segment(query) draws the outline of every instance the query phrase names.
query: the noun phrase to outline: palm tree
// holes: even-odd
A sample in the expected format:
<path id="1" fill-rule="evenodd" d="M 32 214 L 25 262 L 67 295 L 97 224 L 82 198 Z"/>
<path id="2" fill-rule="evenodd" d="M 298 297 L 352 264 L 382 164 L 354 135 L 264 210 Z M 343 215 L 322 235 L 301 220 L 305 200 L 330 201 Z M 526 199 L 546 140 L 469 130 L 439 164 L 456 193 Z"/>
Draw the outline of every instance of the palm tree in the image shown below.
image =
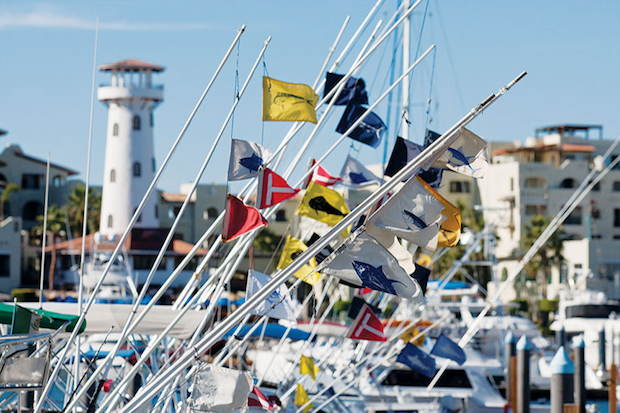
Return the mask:
<path id="1" fill-rule="evenodd" d="M 69 219 L 71 231 L 74 236 L 82 236 L 85 196 L 85 186 L 80 184 L 76 186 L 73 190 L 67 197 L 67 202 L 65 206 Z M 97 229 L 100 221 L 101 199 L 100 193 L 89 187 L 89 211 L 87 221 L 87 233 L 94 233 Z"/>
<path id="2" fill-rule="evenodd" d="M 51 254 L 49 277 L 49 290 L 54 290 L 54 276 L 56 261 L 56 257 L 55 240 L 57 236 L 64 232 L 65 224 L 65 215 L 63 210 L 54 205 L 50 205 L 48 209 L 47 224 L 46 232 L 49 234 L 48 239 L 50 240 Z M 37 220 L 42 224 L 33 229 L 39 234 L 43 234 L 43 228 L 44 216 L 42 215 L 37 217 Z"/>
<path id="3" fill-rule="evenodd" d="M 0 222 L 4 220 L 4 213 L 5 211 L 4 206 L 6 202 L 8 202 L 9 198 L 11 195 L 13 193 L 21 190 L 21 188 L 18 184 L 14 183 L 9 183 L 4 189 L 1 194 L 0 197 Z"/>

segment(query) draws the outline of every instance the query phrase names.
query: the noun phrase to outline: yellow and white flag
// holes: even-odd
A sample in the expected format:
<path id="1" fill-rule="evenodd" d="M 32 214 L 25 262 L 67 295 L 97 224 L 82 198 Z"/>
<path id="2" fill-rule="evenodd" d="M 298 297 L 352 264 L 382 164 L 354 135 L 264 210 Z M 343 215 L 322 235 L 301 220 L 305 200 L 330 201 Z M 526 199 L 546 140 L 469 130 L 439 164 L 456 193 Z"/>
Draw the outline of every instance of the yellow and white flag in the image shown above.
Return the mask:
<path id="1" fill-rule="evenodd" d="M 263 121 L 305 121 L 317 123 L 315 108 L 319 98 L 312 88 L 308 85 L 283 82 L 278 80 L 267 77 L 263 77 Z"/>
<path id="2" fill-rule="evenodd" d="M 278 269 L 284 269 L 294 261 L 300 254 L 309 248 L 301 241 L 299 239 L 293 238 L 289 235 L 286 240 L 277 268 Z M 301 279 L 308 284 L 314 286 L 320 278 L 320 274 L 313 271 L 316 266 L 316 259 L 313 257 L 293 275 L 296 277 Z"/>
<path id="3" fill-rule="evenodd" d="M 440 225 L 437 247 L 451 247 L 456 245 L 459 241 L 461 230 L 461 219 L 460 210 L 440 195 L 423 180 L 419 177 L 417 177 L 418 181 L 443 205 L 443 209 L 442 213 L 447 219 Z"/>

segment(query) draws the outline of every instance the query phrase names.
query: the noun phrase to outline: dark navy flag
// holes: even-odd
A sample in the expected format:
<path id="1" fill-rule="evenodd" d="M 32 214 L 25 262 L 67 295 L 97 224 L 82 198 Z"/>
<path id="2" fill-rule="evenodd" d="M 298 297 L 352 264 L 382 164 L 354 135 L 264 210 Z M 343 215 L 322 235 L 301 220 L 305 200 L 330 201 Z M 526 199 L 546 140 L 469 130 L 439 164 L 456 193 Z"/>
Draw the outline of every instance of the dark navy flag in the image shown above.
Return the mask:
<path id="1" fill-rule="evenodd" d="M 431 273 L 431 270 L 425 267 L 415 263 L 415 272 L 409 275 L 418 282 L 422 290 L 423 295 L 425 295 L 427 288 L 428 281 Z"/>
<path id="2" fill-rule="evenodd" d="M 412 160 L 420 154 L 424 148 L 416 143 L 397 137 L 391 156 L 385 171 L 385 175 L 391 177 L 393 176 Z M 419 176 L 432 187 L 438 187 L 441 182 L 443 170 L 436 168 L 430 168 L 427 170 L 423 170 L 418 173 Z"/>
<path id="3" fill-rule="evenodd" d="M 334 252 L 333 248 L 328 245 L 326 245 L 315 257 L 317 264 L 319 264 L 332 253 Z M 315 242 L 320 239 L 319 235 L 315 233 L 313 233 L 309 240 L 305 244 L 309 247 Z"/>
<path id="4" fill-rule="evenodd" d="M 348 318 L 355 319 L 358 315 L 364 304 L 366 304 L 377 316 L 381 316 L 382 312 L 379 307 L 371 305 L 365 302 L 365 300 L 360 297 L 353 297 L 347 315 Z"/>
<path id="5" fill-rule="evenodd" d="M 350 102 L 356 102 L 360 104 L 368 104 L 368 99 L 364 79 L 351 77 L 347 80 L 346 84 L 336 99 L 334 105 L 346 105 Z M 326 76 L 326 80 L 323 97 L 327 96 L 336 86 L 344 77 L 344 75 L 328 72 Z M 332 100 L 330 99 L 327 103 L 328 103 Z"/>
<path id="6" fill-rule="evenodd" d="M 434 377 L 437 370 L 434 358 L 430 356 L 413 344 L 407 342 L 407 345 L 399 355 L 397 361 L 402 363 L 414 370 L 430 378 Z"/>
<path id="7" fill-rule="evenodd" d="M 462 348 L 456 343 L 455 343 L 446 336 L 442 334 L 437 338 L 435 345 L 431 351 L 431 354 L 442 357 L 450 359 L 456 362 L 461 366 L 466 360 L 466 356 Z"/>
<path id="8" fill-rule="evenodd" d="M 387 129 L 386 125 L 374 112 L 370 112 L 363 120 L 349 135 L 349 137 L 360 142 L 376 148 L 380 142 Z M 343 134 L 368 110 L 355 102 L 350 102 L 347 106 L 341 119 L 336 129 L 337 132 Z"/>
<path id="9" fill-rule="evenodd" d="M 427 128 L 425 135 L 424 143 L 424 147 L 428 147 L 438 139 L 441 135 L 441 134 L 435 132 L 428 129 Z"/>

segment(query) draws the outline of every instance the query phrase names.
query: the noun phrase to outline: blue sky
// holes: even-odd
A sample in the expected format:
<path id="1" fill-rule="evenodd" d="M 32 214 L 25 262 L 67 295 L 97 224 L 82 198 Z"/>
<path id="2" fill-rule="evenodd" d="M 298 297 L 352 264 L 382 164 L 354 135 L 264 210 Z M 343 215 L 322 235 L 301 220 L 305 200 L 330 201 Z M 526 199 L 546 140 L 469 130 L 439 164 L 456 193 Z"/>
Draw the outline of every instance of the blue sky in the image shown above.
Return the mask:
<path id="1" fill-rule="evenodd" d="M 10 132 L 0 140 L 0 144 L 17 143 L 28 153 L 45 159 L 48 150 L 53 161 L 82 172 L 80 179 L 85 177 L 95 18 L 100 17 L 98 65 L 133 57 L 167 67 L 155 80 L 164 86 L 165 101 L 155 111 L 155 143 L 157 160 L 161 162 L 241 24 L 248 25 L 238 49 L 204 103 L 158 187 L 173 192 L 183 183 L 193 180 L 234 99 L 236 68 L 242 83 L 267 36 L 274 36 L 264 59 L 270 76 L 285 81 L 312 84 L 336 35 L 347 14 L 352 19 L 335 54 L 339 52 L 376 1 L 372 0 L 310 1 L 267 0 L 179 2 L 157 1 L 105 1 L 21 2 L 0 2 L 0 42 L 2 49 L 0 108 L 0 127 Z M 536 127 L 564 123 L 603 124 L 605 137 L 611 139 L 620 133 L 617 97 L 620 91 L 620 52 L 620 3 L 613 0 L 584 1 L 424 0 L 412 18 L 412 47 L 422 51 L 432 44 L 437 44 L 434 73 L 432 54 L 414 72 L 411 85 L 412 117 L 411 140 L 420 141 L 426 124 L 427 98 L 431 95 L 431 128 L 441 133 L 464 115 L 466 111 L 525 69 L 529 74 L 521 83 L 471 124 L 471 129 L 488 141 L 519 140 L 532 135 Z M 257 141 L 274 150 L 290 123 L 261 123 L 261 66 L 252 80 L 234 118 L 232 134 L 238 138 Z M 371 103 L 387 86 L 393 42 L 390 38 L 359 72 L 369 87 Z M 99 101 L 95 105 L 92 183 L 102 183 L 107 110 Z M 357 144 L 352 148 L 349 140 L 327 159 L 328 170 L 338 174 L 346 153 L 351 153 L 367 164 L 381 163 L 384 151 Z M 201 182 L 224 182 L 231 134 L 229 126 Z M 318 156 L 338 135 L 333 131 L 343 109 L 337 108 L 308 155 Z M 396 8 L 396 0 L 386 0 L 370 26 L 374 27 L 379 18 L 387 19 Z M 348 67 L 371 31 L 367 30 L 343 64 L 341 71 Z M 290 160 L 311 128 L 306 125 L 288 153 Z M 376 112 L 386 120 L 388 104 L 383 102 Z M 107 83 L 109 75 L 97 72 L 97 84 Z M 391 126 L 389 136 L 391 146 L 397 131 Z M 426 1 L 431 2 L 424 20 Z"/>

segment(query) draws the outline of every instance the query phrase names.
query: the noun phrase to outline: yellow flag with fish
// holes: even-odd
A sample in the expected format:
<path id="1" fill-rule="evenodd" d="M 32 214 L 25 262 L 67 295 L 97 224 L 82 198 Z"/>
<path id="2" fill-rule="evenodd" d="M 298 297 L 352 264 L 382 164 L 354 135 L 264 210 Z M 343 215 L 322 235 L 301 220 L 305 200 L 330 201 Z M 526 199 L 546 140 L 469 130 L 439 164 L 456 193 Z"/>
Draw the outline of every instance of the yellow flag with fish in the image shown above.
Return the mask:
<path id="1" fill-rule="evenodd" d="M 308 85 L 283 82 L 278 80 L 267 77 L 263 77 L 263 121 L 305 121 L 317 123 L 315 108 L 319 98 L 312 88 Z"/>
<path id="2" fill-rule="evenodd" d="M 417 177 L 418 181 L 444 206 L 442 213 L 447 218 L 440 226 L 437 247 L 452 247 L 458 244 L 461 231 L 461 219 L 460 210 L 440 195 L 423 180 L 419 177 Z"/>
<path id="3" fill-rule="evenodd" d="M 308 187 L 295 214 L 308 217 L 327 224 L 333 226 L 343 219 L 350 211 L 342 195 L 336 191 L 325 187 L 312 181 Z"/>
<path id="4" fill-rule="evenodd" d="M 284 269 L 294 261 L 300 254 L 309 248 L 299 239 L 293 238 L 289 235 L 286 240 L 277 268 L 278 269 Z M 293 275 L 296 277 L 301 279 L 309 285 L 315 285 L 318 281 L 321 275 L 313 271 L 316 266 L 316 259 L 313 257 Z"/>

